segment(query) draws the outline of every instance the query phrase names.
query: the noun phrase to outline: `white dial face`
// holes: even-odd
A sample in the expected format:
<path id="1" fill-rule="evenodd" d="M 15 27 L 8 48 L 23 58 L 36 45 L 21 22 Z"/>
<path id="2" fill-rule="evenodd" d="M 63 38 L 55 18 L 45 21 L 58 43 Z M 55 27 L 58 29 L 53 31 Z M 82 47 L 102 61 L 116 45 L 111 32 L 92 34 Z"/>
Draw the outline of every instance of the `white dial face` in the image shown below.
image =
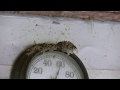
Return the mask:
<path id="1" fill-rule="evenodd" d="M 31 61 L 28 67 L 26 77 L 28 79 L 81 79 L 83 78 L 83 74 L 81 69 L 75 60 L 69 56 L 61 52 L 55 51 L 51 52 L 47 52 L 43 54 L 39 55 L 39 54 L 34 57 Z"/>

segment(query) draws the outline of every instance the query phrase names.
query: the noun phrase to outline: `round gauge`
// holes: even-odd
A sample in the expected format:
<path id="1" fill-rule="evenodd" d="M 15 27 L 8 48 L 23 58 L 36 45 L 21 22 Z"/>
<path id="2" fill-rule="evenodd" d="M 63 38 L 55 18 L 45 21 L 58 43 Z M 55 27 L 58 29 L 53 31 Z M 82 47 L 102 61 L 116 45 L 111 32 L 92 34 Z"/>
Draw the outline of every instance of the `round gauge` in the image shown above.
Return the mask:
<path id="1" fill-rule="evenodd" d="M 85 67 L 80 59 L 74 54 L 68 54 L 63 52 L 59 50 L 55 50 L 53 51 L 49 51 L 42 53 L 38 52 L 40 51 L 35 51 L 35 52 L 29 55 L 25 54 L 28 52 L 26 51 L 24 51 L 17 59 L 13 66 L 11 74 L 11 79 L 88 79 L 88 74 Z"/>
<path id="2" fill-rule="evenodd" d="M 66 54 L 61 52 L 55 51 L 51 52 L 47 52 L 41 55 L 39 55 L 39 53 L 34 56 L 30 62 L 27 69 L 26 76 L 27 79 L 83 79 L 84 77 L 83 73 L 78 63 L 72 58 Z"/>

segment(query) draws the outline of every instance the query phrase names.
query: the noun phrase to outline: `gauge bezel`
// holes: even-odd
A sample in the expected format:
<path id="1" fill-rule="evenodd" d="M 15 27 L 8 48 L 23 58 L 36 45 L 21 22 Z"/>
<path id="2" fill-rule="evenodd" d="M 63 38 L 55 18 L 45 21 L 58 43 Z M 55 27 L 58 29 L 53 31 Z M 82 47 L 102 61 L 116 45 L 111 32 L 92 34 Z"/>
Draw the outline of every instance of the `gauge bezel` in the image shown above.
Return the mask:
<path id="1" fill-rule="evenodd" d="M 28 52 L 24 51 L 17 59 L 14 64 L 12 69 L 10 78 L 13 79 L 26 79 L 27 69 L 29 64 L 32 59 L 38 52 L 39 51 L 37 51 L 32 54 L 28 56 L 26 53 Z M 75 60 L 78 64 L 82 71 L 84 78 L 82 79 L 89 79 L 89 77 L 86 69 L 84 65 L 80 59 L 74 54 L 70 54 L 69 56 Z M 64 53 L 65 52 L 63 52 L 59 50 L 54 50 L 57 51 Z M 65 54 L 67 54 L 66 52 Z"/>

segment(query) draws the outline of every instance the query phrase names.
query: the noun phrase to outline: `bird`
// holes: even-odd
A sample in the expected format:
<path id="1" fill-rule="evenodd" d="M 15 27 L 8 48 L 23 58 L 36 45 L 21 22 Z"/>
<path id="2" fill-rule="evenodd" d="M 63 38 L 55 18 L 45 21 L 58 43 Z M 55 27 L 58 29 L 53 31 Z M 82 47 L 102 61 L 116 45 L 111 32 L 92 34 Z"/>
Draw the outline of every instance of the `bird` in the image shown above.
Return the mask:
<path id="1" fill-rule="evenodd" d="M 59 50 L 68 54 L 68 55 L 73 54 L 73 50 L 76 50 L 77 48 L 74 44 L 69 41 L 63 41 L 56 43 L 52 43 L 48 44 L 46 43 L 42 43 L 36 44 L 32 46 L 25 51 L 27 51 L 27 55 L 30 55 L 36 52 L 37 51 L 41 52 L 39 53 L 44 53 L 48 51 L 52 51 Z"/>

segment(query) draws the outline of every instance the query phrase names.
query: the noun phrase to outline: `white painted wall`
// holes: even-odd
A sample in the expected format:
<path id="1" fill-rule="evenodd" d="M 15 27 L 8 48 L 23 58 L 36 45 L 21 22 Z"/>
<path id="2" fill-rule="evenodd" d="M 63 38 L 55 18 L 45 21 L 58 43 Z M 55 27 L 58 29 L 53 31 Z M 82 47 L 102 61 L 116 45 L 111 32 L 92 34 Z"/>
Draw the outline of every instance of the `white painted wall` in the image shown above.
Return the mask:
<path id="1" fill-rule="evenodd" d="M 105 78 L 117 79 L 119 78 L 120 79 L 120 32 L 120 23 L 118 22 L 110 22 L 92 21 L 88 21 L 79 19 L 65 18 L 59 18 L 55 17 L 55 18 L 51 17 L 41 16 L 30 16 L 24 15 L 17 16 L 9 14 L 10 15 L 5 15 L 1 14 L 0 17 L 0 78 L 3 78 L 8 79 L 10 75 L 10 71 L 14 61 L 15 61 L 17 56 L 28 46 L 35 43 L 33 42 L 36 41 L 36 43 L 51 42 L 55 43 L 59 41 L 66 40 L 70 41 L 76 45 L 78 49 L 78 53 L 75 54 L 82 60 L 82 61 L 87 69 L 90 79 L 95 79 L 100 78 L 104 79 Z M 54 24 L 53 21 L 59 22 L 61 24 Z"/>

